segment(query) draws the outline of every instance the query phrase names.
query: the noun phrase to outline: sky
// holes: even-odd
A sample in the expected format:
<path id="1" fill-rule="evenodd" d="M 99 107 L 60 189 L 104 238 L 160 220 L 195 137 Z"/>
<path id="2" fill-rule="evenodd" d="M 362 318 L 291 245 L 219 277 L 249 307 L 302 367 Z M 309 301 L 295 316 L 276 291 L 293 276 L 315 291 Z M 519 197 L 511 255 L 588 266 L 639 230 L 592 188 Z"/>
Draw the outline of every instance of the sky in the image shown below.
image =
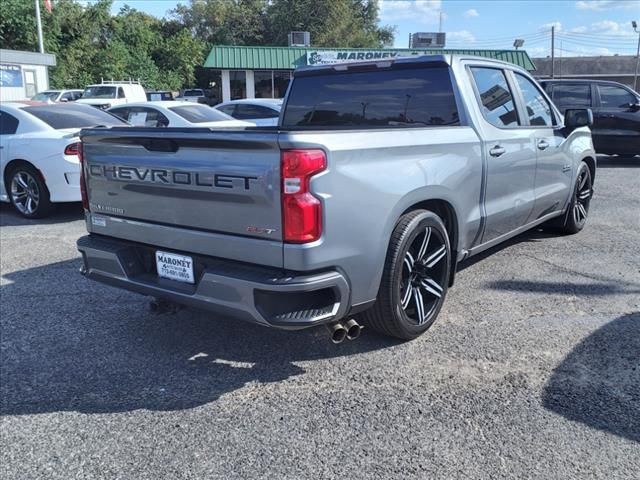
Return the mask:
<path id="1" fill-rule="evenodd" d="M 631 21 L 636 20 L 640 26 L 640 0 L 466 0 L 380 0 L 380 24 L 396 26 L 395 48 L 407 48 L 410 33 L 425 31 L 438 31 L 440 18 L 442 11 L 442 30 L 447 33 L 447 48 L 511 49 L 515 38 L 525 39 L 524 47 L 532 58 L 550 56 L 551 26 L 556 25 L 556 56 L 608 55 L 635 55 L 639 35 L 632 30 Z M 125 4 L 156 16 L 161 17 L 180 2 L 176 0 L 115 0 L 113 6 L 114 14 Z"/>

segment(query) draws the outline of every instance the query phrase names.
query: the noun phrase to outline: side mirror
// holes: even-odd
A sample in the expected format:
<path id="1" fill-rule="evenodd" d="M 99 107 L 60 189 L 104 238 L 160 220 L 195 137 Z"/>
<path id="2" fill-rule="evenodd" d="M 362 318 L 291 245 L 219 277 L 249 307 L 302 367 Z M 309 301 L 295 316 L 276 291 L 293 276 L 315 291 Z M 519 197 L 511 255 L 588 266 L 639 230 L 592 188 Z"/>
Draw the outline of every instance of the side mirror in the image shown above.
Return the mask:
<path id="1" fill-rule="evenodd" d="M 577 128 L 587 126 L 591 127 L 593 124 L 593 114 L 591 109 L 566 109 L 564 118 L 565 128 L 571 131 Z"/>
<path id="2" fill-rule="evenodd" d="M 636 111 L 640 110 L 640 100 L 639 100 L 635 103 L 631 103 L 630 102 L 629 107 L 631 111 Z"/>
<path id="3" fill-rule="evenodd" d="M 62 98 L 61 97 L 60 102 L 65 103 L 69 101 L 67 98 Z"/>

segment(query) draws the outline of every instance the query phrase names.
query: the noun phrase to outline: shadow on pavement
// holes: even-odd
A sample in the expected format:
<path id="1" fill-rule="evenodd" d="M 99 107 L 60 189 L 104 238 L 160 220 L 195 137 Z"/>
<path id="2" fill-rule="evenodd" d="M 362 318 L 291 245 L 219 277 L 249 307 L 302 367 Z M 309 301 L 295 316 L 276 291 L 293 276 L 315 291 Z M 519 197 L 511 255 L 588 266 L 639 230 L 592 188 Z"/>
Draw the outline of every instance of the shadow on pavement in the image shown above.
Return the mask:
<path id="1" fill-rule="evenodd" d="M 571 420 L 623 437 L 640 443 L 640 312 L 618 317 L 583 340 L 564 360 L 554 371 L 543 392 L 543 404 L 546 408 Z"/>
<path id="2" fill-rule="evenodd" d="M 144 409 L 165 411 L 193 408 L 210 402 L 247 384 L 279 382 L 305 373 L 305 369 L 294 362 L 349 356 L 398 344 L 367 332 L 357 341 L 333 346 L 323 328 L 294 332 L 284 332 L 244 323 L 215 318 L 205 313 L 188 310 L 156 316 L 150 314 L 145 297 L 114 289 L 84 279 L 78 272 L 80 259 L 5 274 L 0 288 L 2 347 L 0 362 L 0 415 L 15 415 L 65 411 L 104 413 Z"/>
<path id="3" fill-rule="evenodd" d="M 48 217 L 37 219 L 28 219 L 23 217 L 15 210 L 11 204 L 7 203 L 0 203 L 0 226 L 24 226 L 42 224 L 55 224 L 78 220 L 82 220 L 84 217 L 83 209 L 81 203 L 65 203 L 55 204 L 54 209 Z"/>

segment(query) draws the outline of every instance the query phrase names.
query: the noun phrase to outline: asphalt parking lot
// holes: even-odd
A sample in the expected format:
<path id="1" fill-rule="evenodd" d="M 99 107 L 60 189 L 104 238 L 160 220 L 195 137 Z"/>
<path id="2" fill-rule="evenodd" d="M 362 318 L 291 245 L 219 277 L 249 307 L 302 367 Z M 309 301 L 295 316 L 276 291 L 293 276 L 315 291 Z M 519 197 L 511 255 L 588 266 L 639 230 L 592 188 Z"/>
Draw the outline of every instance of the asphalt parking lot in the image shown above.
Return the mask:
<path id="1" fill-rule="evenodd" d="M 189 311 L 157 316 L 149 312 L 146 298 L 88 281 L 77 273 L 81 263 L 74 241 L 85 232 L 80 205 L 60 207 L 54 217 L 36 222 L 22 220 L 6 205 L 0 207 L 1 308 L 0 461 L 4 479 L 119 478 L 123 479 L 284 478 L 639 478 L 640 451 L 640 161 L 602 157 L 588 224 L 582 233 L 564 238 L 533 230 L 463 265 L 438 321 L 426 335 L 411 343 L 394 342 L 365 330 L 360 340 L 334 346 L 323 329 L 294 333 L 278 332 Z"/>

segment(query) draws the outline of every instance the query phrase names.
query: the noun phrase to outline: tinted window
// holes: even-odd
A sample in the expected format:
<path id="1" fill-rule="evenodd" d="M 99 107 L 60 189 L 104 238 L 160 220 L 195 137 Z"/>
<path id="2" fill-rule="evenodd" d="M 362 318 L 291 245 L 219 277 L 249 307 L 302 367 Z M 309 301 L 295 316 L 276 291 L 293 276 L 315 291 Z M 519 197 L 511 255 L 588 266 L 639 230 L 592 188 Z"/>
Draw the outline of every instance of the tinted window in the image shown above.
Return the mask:
<path id="1" fill-rule="evenodd" d="M 0 134 L 15 134 L 17 130 L 19 122 L 15 117 L 5 112 L 0 112 Z"/>
<path id="2" fill-rule="evenodd" d="M 601 106 L 606 107 L 628 108 L 629 104 L 633 104 L 637 103 L 637 98 L 625 89 L 619 87 L 606 85 L 600 85 L 598 86 L 600 94 Z"/>
<path id="3" fill-rule="evenodd" d="M 498 127 L 514 127 L 518 126 L 518 120 L 511 92 L 508 85 L 503 71 L 498 69 L 473 67 L 471 70 L 480 96 L 483 113 L 488 122 Z"/>
<path id="4" fill-rule="evenodd" d="M 127 122 L 130 109 L 129 107 L 124 107 L 126 108 L 121 108 L 109 109 L 108 113 L 109 113 L 118 117 Z"/>
<path id="5" fill-rule="evenodd" d="M 167 127 L 169 124 L 169 120 L 160 112 L 152 108 L 132 107 L 128 111 L 125 119 L 133 126 L 150 127 Z"/>
<path id="6" fill-rule="evenodd" d="M 242 119 L 249 119 L 272 118 L 277 118 L 279 115 L 279 113 L 267 107 L 255 105 L 245 104 L 238 104 L 236 109 L 235 118 Z"/>
<path id="7" fill-rule="evenodd" d="M 568 106 L 583 107 L 591 107 L 591 93 L 589 84 L 559 84 L 554 86 L 553 87 L 553 99 L 557 106 L 564 107 Z"/>
<path id="8" fill-rule="evenodd" d="M 203 90 L 197 89 L 194 89 L 190 90 L 185 90 L 184 92 L 184 96 L 204 96 L 204 94 Z"/>
<path id="9" fill-rule="evenodd" d="M 283 123 L 284 127 L 377 128 L 439 126 L 460 125 L 448 69 L 443 67 L 378 70 L 374 72 L 349 72 L 294 78 L 286 109 Z"/>
<path id="10" fill-rule="evenodd" d="M 169 110 L 177 114 L 189 122 L 194 123 L 198 123 L 222 121 L 233 120 L 233 118 L 217 110 L 207 106 L 194 104 L 195 105 L 170 107 Z"/>
<path id="11" fill-rule="evenodd" d="M 125 123 L 118 118 L 108 113 L 87 105 L 67 104 L 69 105 L 60 105 L 38 106 L 25 107 L 23 110 L 36 117 L 55 129 L 78 128 L 89 127 L 103 125 L 121 125 Z"/>
<path id="12" fill-rule="evenodd" d="M 58 91 L 47 91 L 39 93 L 30 99 L 33 101 L 41 101 L 39 102 L 55 101 L 58 96 L 60 92 Z"/>
<path id="13" fill-rule="evenodd" d="M 235 103 L 230 105 L 226 105 L 217 107 L 215 108 L 223 112 L 228 115 L 233 116 L 234 116 L 235 107 Z"/>
<path id="14" fill-rule="evenodd" d="M 116 98 L 117 91 L 116 87 L 110 86 L 93 86 L 85 89 L 82 95 L 83 98 L 92 98 L 101 99 Z"/>
<path id="15" fill-rule="evenodd" d="M 551 126 L 554 124 L 552 111 L 550 104 L 543 95 L 538 87 L 529 79 L 520 74 L 515 73 L 515 77 L 523 97 L 526 109 L 526 113 L 529 119 L 529 124 L 533 126 Z"/>

